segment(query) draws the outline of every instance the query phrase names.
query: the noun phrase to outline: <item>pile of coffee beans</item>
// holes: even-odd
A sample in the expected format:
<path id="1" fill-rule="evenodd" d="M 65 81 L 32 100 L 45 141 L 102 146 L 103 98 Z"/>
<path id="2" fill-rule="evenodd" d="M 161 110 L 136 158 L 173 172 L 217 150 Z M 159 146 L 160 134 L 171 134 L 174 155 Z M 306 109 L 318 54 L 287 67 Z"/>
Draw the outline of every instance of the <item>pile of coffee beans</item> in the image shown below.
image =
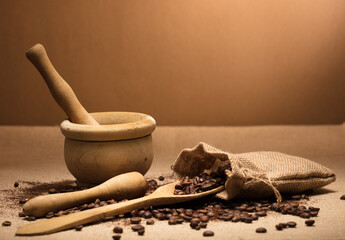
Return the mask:
<path id="1" fill-rule="evenodd" d="M 204 229 L 202 235 L 205 237 L 211 237 L 215 235 L 211 230 L 207 229 L 209 221 L 220 221 L 236 223 L 241 222 L 249 224 L 266 216 L 268 212 L 273 211 L 283 214 L 293 215 L 308 219 L 317 216 L 320 209 L 312 206 L 308 207 L 301 203 L 309 199 L 306 192 L 305 194 L 284 197 L 285 201 L 283 201 L 278 208 L 275 199 L 254 201 L 240 200 L 225 201 L 212 196 L 207 197 L 193 201 L 164 206 L 146 208 L 134 210 L 128 213 L 122 214 L 109 219 L 109 221 L 126 219 L 131 225 L 131 229 L 141 235 L 145 235 L 145 226 L 154 225 L 155 221 L 166 221 L 168 225 L 187 224 L 194 230 L 198 231 Z M 225 166 L 210 174 L 205 174 L 192 178 L 186 177 L 181 179 L 179 184 L 182 188 L 175 189 L 175 194 L 191 194 L 209 190 L 225 183 L 225 178 L 224 170 L 229 168 L 229 166 Z M 112 199 L 105 201 L 97 199 L 96 201 L 69 209 L 48 213 L 45 217 L 50 218 L 108 205 L 120 202 Z M 148 181 L 148 188 L 145 195 L 149 195 L 156 190 L 159 186 L 158 182 L 153 179 Z M 287 227 L 292 228 L 297 225 L 293 221 L 286 223 L 280 223 L 276 225 L 277 231 Z M 114 234 L 113 239 L 120 239 L 123 232 L 122 228 L 118 226 L 113 229 Z M 37 220 L 34 217 L 26 216 L 22 213 L 18 215 L 29 221 Z M 268 230 L 260 228 L 255 231 L 262 234 Z M 307 226 L 312 226 L 315 221 L 314 222 L 308 221 Z M 79 231 L 84 227 L 79 226 L 75 229 Z"/>
<path id="2" fill-rule="evenodd" d="M 182 178 L 178 184 L 176 184 L 174 192 L 175 195 L 183 195 L 199 193 L 211 190 L 225 184 L 226 178 L 225 171 L 226 169 L 230 169 L 230 165 L 229 164 L 224 166 L 219 167 L 217 171 L 215 172 L 211 172 L 210 174 L 204 173 L 201 174 L 192 178 L 190 178 L 187 176 Z"/>

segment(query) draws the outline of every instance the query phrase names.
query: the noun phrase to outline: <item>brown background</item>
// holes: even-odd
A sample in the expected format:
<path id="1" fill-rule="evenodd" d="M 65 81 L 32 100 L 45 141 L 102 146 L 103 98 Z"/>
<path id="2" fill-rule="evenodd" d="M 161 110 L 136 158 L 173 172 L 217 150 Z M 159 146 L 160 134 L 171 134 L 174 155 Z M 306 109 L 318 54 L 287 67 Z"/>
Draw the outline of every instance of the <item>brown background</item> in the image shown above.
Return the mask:
<path id="1" fill-rule="evenodd" d="M 242 125 L 265 124 L 309 124 L 342 123 L 345 118 L 345 1 L 330 1 L 318 0 L 312 1 L 290 0 L 283 1 L 203 0 L 181 0 L 73 1 L 1 0 L 0 8 L 0 124 L 23 124 L 34 125 L 57 124 L 64 118 L 64 114 L 54 102 L 43 80 L 24 56 L 25 50 L 38 42 L 42 43 L 60 74 L 69 82 L 88 111 L 136 111 L 148 113 L 155 117 L 159 125 Z"/>

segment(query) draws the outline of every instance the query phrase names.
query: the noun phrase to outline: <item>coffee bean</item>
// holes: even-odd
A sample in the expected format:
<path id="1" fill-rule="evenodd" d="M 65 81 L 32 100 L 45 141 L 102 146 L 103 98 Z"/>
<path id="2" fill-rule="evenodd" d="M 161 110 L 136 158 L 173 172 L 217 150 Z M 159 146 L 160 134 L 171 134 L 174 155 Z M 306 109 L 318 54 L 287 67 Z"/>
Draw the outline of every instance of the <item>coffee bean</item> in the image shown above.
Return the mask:
<path id="1" fill-rule="evenodd" d="M 26 216 L 23 212 L 19 212 L 18 215 L 20 217 L 25 217 Z"/>
<path id="2" fill-rule="evenodd" d="M 123 233 L 123 228 L 119 226 L 115 226 L 113 230 L 114 233 Z"/>
<path id="3" fill-rule="evenodd" d="M 277 230 L 282 230 L 283 228 L 283 226 L 279 224 L 275 225 L 275 226 Z"/>
<path id="4" fill-rule="evenodd" d="M 144 227 L 143 229 L 138 230 L 138 235 L 140 235 L 140 236 L 144 235 L 145 231 Z"/>
<path id="5" fill-rule="evenodd" d="M 35 221 L 36 219 L 36 217 L 32 216 L 27 216 L 23 219 L 29 221 Z"/>
<path id="6" fill-rule="evenodd" d="M 19 183 L 17 182 L 16 183 L 15 181 L 14 186 L 16 189 L 19 185 Z"/>
<path id="7" fill-rule="evenodd" d="M 339 198 L 342 200 L 345 200 L 345 195 L 343 195 Z"/>
<path id="8" fill-rule="evenodd" d="M 141 218 L 139 217 L 134 217 L 130 218 L 130 223 L 133 224 L 139 224 L 141 222 Z"/>
<path id="9" fill-rule="evenodd" d="M 206 228 L 207 227 L 207 223 L 206 222 L 202 222 L 199 224 L 201 228 Z"/>
<path id="10" fill-rule="evenodd" d="M 307 226 L 312 226 L 315 222 L 315 220 L 306 220 L 305 223 Z"/>
<path id="11" fill-rule="evenodd" d="M 183 218 L 179 218 L 176 220 L 178 224 L 182 224 L 184 221 L 184 219 Z"/>
<path id="12" fill-rule="evenodd" d="M 140 229 L 144 229 L 144 226 L 143 226 L 139 224 L 133 226 L 130 228 L 134 231 L 139 231 Z"/>
<path id="13" fill-rule="evenodd" d="M 208 222 L 209 221 L 209 217 L 205 215 L 202 216 L 198 218 L 201 220 L 199 221 L 204 222 Z"/>
<path id="14" fill-rule="evenodd" d="M 206 237 L 214 236 L 214 232 L 209 230 L 207 230 L 203 232 L 203 236 Z"/>
<path id="15" fill-rule="evenodd" d="M 318 211 L 311 211 L 310 213 L 309 211 L 309 215 L 312 217 L 316 217 L 318 215 Z"/>
<path id="16" fill-rule="evenodd" d="M 146 221 L 146 224 L 149 225 L 153 225 L 154 224 L 154 220 L 150 219 Z"/>
<path id="17" fill-rule="evenodd" d="M 193 217 L 188 216 L 184 215 L 186 216 L 182 216 L 182 217 L 185 221 L 190 222 L 192 218 Z"/>
<path id="18" fill-rule="evenodd" d="M 158 179 L 160 181 L 164 181 L 165 178 L 163 176 L 159 176 Z"/>
<path id="19" fill-rule="evenodd" d="M 11 222 L 9 221 L 4 221 L 2 224 L 2 226 L 11 226 Z"/>
<path id="20" fill-rule="evenodd" d="M 287 228 L 288 226 L 288 224 L 286 223 L 279 223 L 279 226 L 280 224 L 283 228 Z"/>
<path id="21" fill-rule="evenodd" d="M 115 240 L 120 240 L 121 239 L 121 235 L 114 235 L 111 237 Z"/>
<path id="22" fill-rule="evenodd" d="M 232 219 L 231 221 L 234 222 L 238 222 L 242 219 L 241 218 L 239 215 L 235 215 Z"/>
<path id="23" fill-rule="evenodd" d="M 152 213 L 149 211 L 145 211 L 143 215 L 144 218 L 151 218 L 152 217 Z"/>
<path id="24" fill-rule="evenodd" d="M 194 229 L 198 226 L 199 226 L 199 223 L 195 222 L 191 222 L 190 225 L 190 227 Z"/>
<path id="25" fill-rule="evenodd" d="M 27 197 L 26 199 L 21 199 L 19 200 L 19 204 L 24 204 L 28 201 Z"/>
<path id="26" fill-rule="evenodd" d="M 83 227 L 83 225 L 78 225 L 80 226 L 76 226 L 75 229 L 77 231 L 81 231 Z"/>
<path id="27" fill-rule="evenodd" d="M 261 212 L 256 212 L 256 215 L 259 216 L 267 216 L 266 212 L 264 211 L 259 211 Z"/>
<path id="28" fill-rule="evenodd" d="M 309 213 L 305 213 L 305 212 L 299 215 L 301 218 L 310 218 L 310 214 Z"/>
<path id="29" fill-rule="evenodd" d="M 175 219 L 170 219 L 168 222 L 169 225 L 176 225 L 177 224 L 177 220 Z"/>
<path id="30" fill-rule="evenodd" d="M 210 189 L 214 188 L 215 184 L 211 182 L 203 184 L 202 183 L 201 188 L 204 192 L 205 191 L 212 190 Z"/>
<path id="31" fill-rule="evenodd" d="M 200 223 L 200 218 L 192 218 L 191 221 L 191 223 L 194 222 L 198 224 Z"/>
<path id="32" fill-rule="evenodd" d="M 216 214 L 212 211 L 211 211 L 207 213 L 207 216 L 212 217 L 216 216 L 214 215 Z"/>
<path id="33" fill-rule="evenodd" d="M 288 227 L 292 228 L 296 227 L 297 223 L 292 221 L 288 222 L 287 223 Z"/>
<path id="34" fill-rule="evenodd" d="M 256 229 L 256 232 L 259 233 L 266 233 L 267 232 L 266 228 L 260 227 Z"/>

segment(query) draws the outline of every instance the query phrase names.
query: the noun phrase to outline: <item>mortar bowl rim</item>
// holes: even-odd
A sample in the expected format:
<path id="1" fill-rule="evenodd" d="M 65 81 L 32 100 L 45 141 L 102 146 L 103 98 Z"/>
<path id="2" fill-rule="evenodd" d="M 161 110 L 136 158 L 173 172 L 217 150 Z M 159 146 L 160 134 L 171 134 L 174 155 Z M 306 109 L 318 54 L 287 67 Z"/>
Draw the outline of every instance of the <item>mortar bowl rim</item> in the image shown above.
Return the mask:
<path id="1" fill-rule="evenodd" d="M 73 123 L 68 119 L 63 120 L 60 125 L 60 129 L 62 133 L 66 138 L 74 140 L 85 141 L 111 141 L 126 140 L 144 137 L 150 135 L 154 130 L 156 126 L 156 122 L 154 118 L 147 114 L 135 112 L 122 112 L 119 111 L 115 112 L 101 112 L 89 113 L 102 125 L 95 126 L 80 124 Z"/>

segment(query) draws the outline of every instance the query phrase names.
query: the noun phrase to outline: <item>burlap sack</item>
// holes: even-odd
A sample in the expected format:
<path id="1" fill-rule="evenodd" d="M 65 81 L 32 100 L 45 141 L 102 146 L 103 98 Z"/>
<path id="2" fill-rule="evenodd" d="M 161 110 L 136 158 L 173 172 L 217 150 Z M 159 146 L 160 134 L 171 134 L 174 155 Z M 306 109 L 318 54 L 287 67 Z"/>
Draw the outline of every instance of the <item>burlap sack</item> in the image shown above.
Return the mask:
<path id="1" fill-rule="evenodd" d="M 216 196 L 227 200 L 239 197 L 246 198 L 266 198 L 275 195 L 279 204 L 281 200 L 281 193 L 292 194 L 299 193 L 304 191 L 318 188 L 326 185 L 336 180 L 334 172 L 327 168 L 317 163 L 304 158 L 289 155 L 277 152 L 254 152 L 235 154 L 225 152 L 204 143 L 199 143 L 195 148 L 183 150 L 179 155 L 173 166 L 173 170 L 179 177 L 188 175 L 193 176 L 198 175 L 205 171 L 208 172 L 217 170 L 219 166 L 224 166 L 230 163 L 230 170 L 226 170 L 227 180 L 225 186 L 225 190 Z"/>

